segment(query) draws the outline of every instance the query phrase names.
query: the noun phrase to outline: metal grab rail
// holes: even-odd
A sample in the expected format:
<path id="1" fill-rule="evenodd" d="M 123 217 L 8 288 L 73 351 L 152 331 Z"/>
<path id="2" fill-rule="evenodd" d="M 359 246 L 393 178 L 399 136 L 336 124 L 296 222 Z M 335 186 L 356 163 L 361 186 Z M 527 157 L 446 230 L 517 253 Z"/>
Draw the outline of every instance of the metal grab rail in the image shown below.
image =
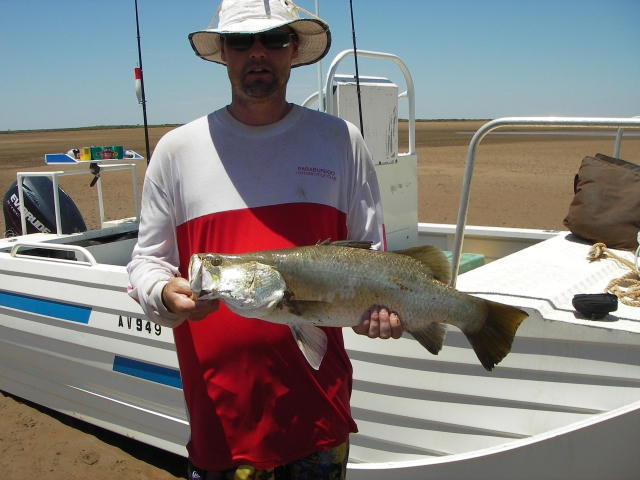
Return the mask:
<path id="1" fill-rule="evenodd" d="M 318 91 L 306 98 L 301 106 L 308 108 L 315 102 L 320 100 L 320 95 Z M 398 95 L 398 101 L 400 101 L 409 98 L 407 90 L 399 94 Z M 323 100 L 324 102 L 324 88 L 323 91 Z M 319 111 L 324 111 L 323 109 Z"/>
<path id="2" fill-rule="evenodd" d="M 618 158 L 619 156 L 621 142 L 624 129 L 622 128 L 618 128 L 616 139 L 614 147 L 613 156 L 614 158 Z M 632 118 L 640 118 L 640 116 L 635 116 Z"/>
<path id="3" fill-rule="evenodd" d="M 17 182 L 19 202 L 19 209 L 21 217 L 21 226 L 23 234 L 27 233 L 26 216 L 24 206 L 24 197 L 22 179 L 25 177 L 31 177 L 46 176 L 51 178 L 53 186 L 54 208 L 56 223 L 56 235 L 62 235 L 62 227 L 58 186 L 58 177 L 65 176 L 92 173 L 90 169 L 80 169 L 75 170 L 44 172 L 17 172 Z M 100 170 L 119 170 L 126 169 L 131 170 L 132 174 L 134 202 L 134 206 L 137 223 L 140 219 L 140 208 L 138 196 L 137 173 L 136 164 L 114 164 L 112 165 L 100 165 Z M 101 178 L 98 177 L 96 185 L 97 189 L 100 219 L 101 228 L 104 223 L 104 209 L 101 182 Z"/>
<path id="4" fill-rule="evenodd" d="M 471 184 L 477 147 L 486 134 L 498 128 L 507 126 L 536 128 L 541 127 L 572 127 L 633 128 L 640 128 L 640 117 L 630 118 L 546 117 L 507 117 L 491 121 L 481 127 L 475 134 L 470 143 L 467 156 L 463 183 L 456 228 L 454 244 L 451 260 L 451 286 L 455 287 L 458 275 L 469 202 Z"/>
<path id="5" fill-rule="evenodd" d="M 414 85 L 409 70 L 403 61 L 395 55 L 386 53 L 362 50 L 357 50 L 357 54 L 359 58 L 366 58 L 390 61 L 396 64 L 400 69 L 404 76 L 407 87 L 407 91 L 399 94 L 399 100 L 408 97 L 409 107 L 409 151 L 406 155 L 415 155 L 415 102 Z M 324 90 L 325 96 L 325 109 L 326 113 L 333 115 L 333 99 L 334 95 L 332 86 L 339 64 L 346 58 L 354 55 L 354 50 L 345 50 L 337 55 L 332 62 L 328 71 Z M 313 98 L 313 94 L 307 101 Z"/>
<path id="6" fill-rule="evenodd" d="M 98 263 L 90 252 L 86 248 L 73 245 L 64 245 L 43 243 L 31 242 L 19 242 L 12 247 L 10 254 L 12 258 L 25 258 L 34 259 L 64 263 L 69 263 L 77 265 L 97 266 Z M 87 261 L 70 260 L 45 257 L 36 257 L 29 255 L 18 255 L 18 251 L 21 247 L 54 250 L 68 252 L 74 252 L 82 254 Z"/>

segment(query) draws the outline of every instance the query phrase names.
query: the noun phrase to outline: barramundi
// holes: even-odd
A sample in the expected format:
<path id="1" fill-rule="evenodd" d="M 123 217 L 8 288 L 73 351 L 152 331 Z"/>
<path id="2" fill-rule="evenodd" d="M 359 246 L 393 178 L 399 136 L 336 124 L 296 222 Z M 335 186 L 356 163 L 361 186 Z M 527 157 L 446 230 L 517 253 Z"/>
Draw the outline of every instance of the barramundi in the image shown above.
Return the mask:
<path id="1" fill-rule="evenodd" d="M 289 326 L 298 345 L 312 367 L 318 369 L 326 350 L 327 336 L 319 327 L 353 327 L 360 323 L 362 314 L 373 306 L 384 306 L 399 315 L 403 331 L 411 335 L 433 355 L 441 350 L 447 330 L 446 324 L 454 325 L 465 334 L 484 368 L 490 371 L 509 353 L 517 328 L 528 315 L 520 309 L 469 295 L 448 286 L 450 279 L 450 265 L 444 253 L 435 247 L 418 247 L 396 252 L 371 251 L 367 242 L 325 242 L 311 246 L 237 254 L 201 253 L 192 255 L 189 266 L 190 286 L 196 299 L 220 299 L 232 311 L 239 315 Z"/>

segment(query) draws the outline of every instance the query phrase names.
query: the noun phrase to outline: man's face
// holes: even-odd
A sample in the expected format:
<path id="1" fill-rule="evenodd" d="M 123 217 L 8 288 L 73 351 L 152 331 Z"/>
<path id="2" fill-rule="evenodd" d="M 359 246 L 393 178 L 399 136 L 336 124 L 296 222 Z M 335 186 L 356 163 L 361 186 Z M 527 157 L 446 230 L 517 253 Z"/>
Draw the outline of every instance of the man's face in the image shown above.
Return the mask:
<path id="1" fill-rule="evenodd" d="M 242 98 L 246 101 L 258 102 L 267 101 L 279 93 L 286 94 L 286 85 L 289 79 L 292 60 L 298 57 L 298 41 L 293 36 L 289 46 L 283 48 L 271 49 L 264 46 L 261 42 L 258 35 L 254 35 L 254 42 L 249 48 L 242 50 L 231 48 L 222 41 L 221 59 L 227 63 L 228 75 L 232 86 L 232 90 L 236 98 Z M 292 32 L 288 27 L 283 27 L 277 30 Z"/>

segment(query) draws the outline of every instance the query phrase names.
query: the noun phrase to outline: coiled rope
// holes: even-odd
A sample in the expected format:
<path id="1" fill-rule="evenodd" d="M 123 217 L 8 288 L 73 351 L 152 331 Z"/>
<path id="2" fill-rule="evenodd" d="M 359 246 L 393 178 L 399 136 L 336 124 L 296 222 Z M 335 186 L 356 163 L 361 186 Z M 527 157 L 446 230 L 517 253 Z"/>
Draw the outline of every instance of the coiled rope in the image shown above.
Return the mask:
<path id="1" fill-rule="evenodd" d="M 640 307 L 640 272 L 635 264 L 617 255 L 609 250 L 604 243 L 595 243 L 590 250 L 588 257 L 590 261 L 596 261 L 600 259 L 612 258 L 622 268 L 629 268 L 631 271 L 619 278 L 611 281 L 604 290 L 605 293 L 610 293 L 616 295 L 621 302 L 626 305 L 636 307 Z"/>

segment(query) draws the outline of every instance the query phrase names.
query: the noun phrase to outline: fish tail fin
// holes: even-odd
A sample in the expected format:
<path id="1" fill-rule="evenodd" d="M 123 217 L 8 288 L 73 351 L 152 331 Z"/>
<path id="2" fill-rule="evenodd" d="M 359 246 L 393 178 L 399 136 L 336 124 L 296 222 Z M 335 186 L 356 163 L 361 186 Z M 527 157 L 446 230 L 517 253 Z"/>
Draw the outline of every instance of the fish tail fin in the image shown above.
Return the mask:
<path id="1" fill-rule="evenodd" d="M 478 358 L 486 370 L 491 371 L 510 351 L 517 330 L 524 319 L 528 317 L 527 313 L 515 307 L 485 300 L 489 310 L 487 315 L 486 322 L 478 332 L 470 333 L 464 332 L 467 338 L 471 344 Z"/>
<path id="2" fill-rule="evenodd" d="M 423 329 L 417 330 L 407 330 L 415 339 L 433 355 L 437 355 L 442 348 L 447 331 L 446 325 L 439 323 L 432 323 Z"/>

